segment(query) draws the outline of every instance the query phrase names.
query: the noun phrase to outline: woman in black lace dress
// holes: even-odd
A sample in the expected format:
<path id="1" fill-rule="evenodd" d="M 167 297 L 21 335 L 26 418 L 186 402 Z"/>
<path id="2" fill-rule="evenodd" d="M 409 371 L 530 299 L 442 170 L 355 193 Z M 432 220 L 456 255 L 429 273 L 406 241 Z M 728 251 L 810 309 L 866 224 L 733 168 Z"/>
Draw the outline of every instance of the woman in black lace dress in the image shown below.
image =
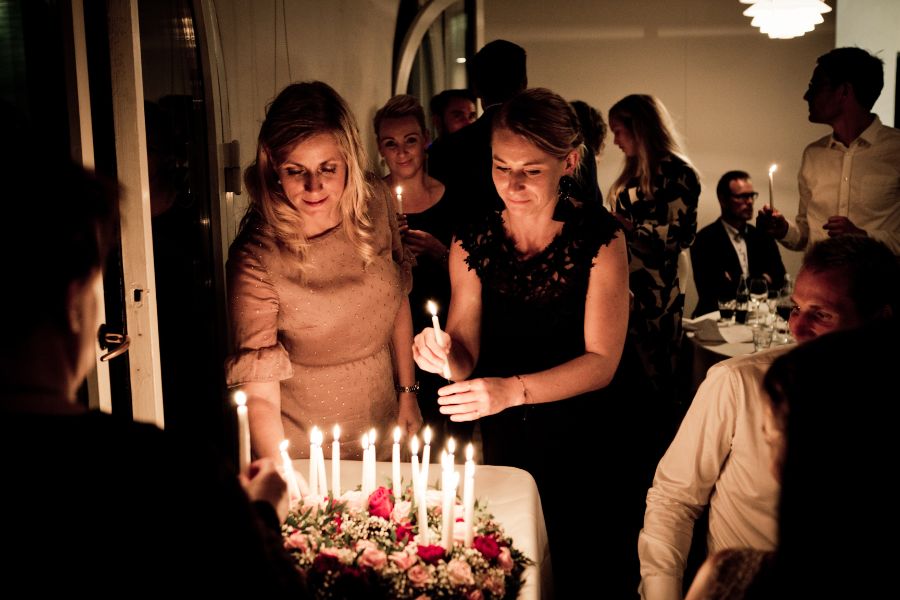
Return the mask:
<path id="1" fill-rule="evenodd" d="M 583 148 L 577 117 L 567 102 L 549 90 L 531 88 L 504 104 L 495 118 L 492 142 L 494 182 L 505 208 L 459 234 L 449 256 L 452 296 L 444 339 L 436 340 L 434 329 L 426 328 L 415 338 L 414 355 L 421 369 L 439 373 L 446 359 L 457 382 L 439 389 L 441 410 L 455 421 L 481 420 L 485 463 L 520 467 L 529 471 L 538 484 L 550 541 L 557 592 L 563 598 L 566 587 L 597 573 L 598 565 L 612 569 L 616 558 L 629 550 L 611 551 L 607 522 L 601 530 L 585 531 L 584 513 L 600 511 L 605 521 L 615 521 L 607 500 L 616 497 L 614 470 L 604 453 L 606 439 L 617 424 L 596 418 L 613 404 L 601 395 L 616 371 L 624 342 L 628 310 L 626 246 L 614 218 L 597 204 L 582 204 L 560 189 L 560 179 L 574 172 Z M 593 463 L 606 491 L 584 505 L 585 473 Z"/>

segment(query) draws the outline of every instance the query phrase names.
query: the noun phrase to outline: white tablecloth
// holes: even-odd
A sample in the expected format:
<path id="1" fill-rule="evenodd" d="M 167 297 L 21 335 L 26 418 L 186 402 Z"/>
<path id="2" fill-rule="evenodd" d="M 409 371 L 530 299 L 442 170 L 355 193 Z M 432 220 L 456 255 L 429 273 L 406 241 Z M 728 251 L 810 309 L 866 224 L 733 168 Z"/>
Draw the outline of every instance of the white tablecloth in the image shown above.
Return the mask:
<path id="1" fill-rule="evenodd" d="M 475 494 L 477 499 L 487 503 L 487 509 L 497 520 L 512 539 L 516 547 L 536 563 L 524 572 L 525 581 L 518 597 L 523 600 L 537 600 L 553 597 L 551 565 L 548 542 L 541 503 L 536 485 L 530 474 L 523 470 L 511 467 L 477 465 L 475 475 Z M 345 491 L 360 486 L 362 465 L 360 461 L 341 460 L 341 489 Z M 391 475 L 391 462 L 377 462 L 376 467 L 377 485 L 386 485 Z M 295 470 L 306 475 L 309 470 L 308 460 L 294 460 Z M 411 465 L 405 462 L 400 468 L 404 483 L 411 479 Z M 439 467 L 432 463 L 430 467 L 429 480 L 433 484 L 437 476 Z M 331 470 L 331 461 L 326 459 L 326 472 L 330 484 Z M 462 465 L 457 465 L 461 480 L 463 475 Z"/>

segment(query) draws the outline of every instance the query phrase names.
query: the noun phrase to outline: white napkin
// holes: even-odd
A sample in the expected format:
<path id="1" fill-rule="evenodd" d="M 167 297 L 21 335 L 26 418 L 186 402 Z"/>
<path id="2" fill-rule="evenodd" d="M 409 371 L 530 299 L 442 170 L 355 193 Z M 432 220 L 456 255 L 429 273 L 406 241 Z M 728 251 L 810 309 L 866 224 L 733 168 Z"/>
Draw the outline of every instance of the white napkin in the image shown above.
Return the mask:
<path id="1" fill-rule="evenodd" d="M 713 345 L 725 343 L 726 339 L 722 335 L 716 321 L 711 319 L 705 319 L 693 323 L 694 333 L 694 339 L 705 344 Z"/>

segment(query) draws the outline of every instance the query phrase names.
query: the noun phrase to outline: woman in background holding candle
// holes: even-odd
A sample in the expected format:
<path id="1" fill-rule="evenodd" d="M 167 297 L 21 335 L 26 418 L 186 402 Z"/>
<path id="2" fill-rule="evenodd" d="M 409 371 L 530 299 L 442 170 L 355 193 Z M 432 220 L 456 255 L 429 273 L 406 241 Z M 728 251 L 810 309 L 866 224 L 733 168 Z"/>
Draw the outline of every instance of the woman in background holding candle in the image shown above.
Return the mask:
<path id="1" fill-rule="evenodd" d="M 404 245 L 416 256 L 416 264 L 412 269 L 414 285 L 409 295 L 414 331 L 419 331 L 430 323 L 430 314 L 426 310 L 426 302 L 435 300 L 446 311 L 450 301 L 450 283 L 448 271 L 449 249 L 457 221 L 455 203 L 446 195 L 444 185 L 426 174 L 425 163 L 428 138 L 423 108 L 415 97 L 408 95 L 398 95 L 390 99 L 374 116 L 374 127 L 380 153 L 391 172 L 383 179 L 393 191 L 402 188 L 404 214 L 400 215 L 400 229 Z M 419 404 L 425 422 L 435 428 L 435 446 L 443 446 L 442 434 L 449 425 L 453 428 L 449 435 L 468 438 L 472 435 L 470 424 L 451 426 L 446 417 L 439 413 L 437 401 L 437 389 L 447 383 L 441 376 L 417 369 L 417 379 L 420 383 Z"/>
<path id="2" fill-rule="evenodd" d="M 408 346 L 412 331 L 406 294 L 410 286 L 409 263 L 403 254 L 389 190 L 366 174 L 367 161 L 353 117 L 343 99 L 323 82 L 308 82 L 287 86 L 269 106 L 259 136 L 256 159 L 244 173 L 251 202 L 228 258 L 229 302 L 236 352 L 227 360 L 227 384 L 240 387 L 247 393 L 253 449 L 256 455 L 278 457 L 278 442 L 288 437 L 293 458 L 308 455 L 309 431 L 314 423 L 339 422 L 347 439 L 356 439 L 372 425 L 384 431 L 399 422 L 406 431 L 415 432 L 421 421 L 414 391 L 415 373 Z M 361 455 L 356 444 L 345 444 L 342 449 L 348 459 Z M 382 446 L 382 457 L 390 457 L 390 441 Z"/>
<path id="3" fill-rule="evenodd" d="M 440 389 L 442 412 L 459 421 L 481 420 L 485 464 L 512 465 L 529 471 L 537 482 L 549 534 L 557 595 L 567 598 L 586 573 L 608 568 L 611 576 L 603 579 L 605 589 L 618 567 L 616 556 L 633 553 L 634 537 L 627 548 L 610 545 L 606 532 L 590 536 L 574 524 L 578 491 L 572 487 L 585 460 L 595 460 L 604 477 L 604 491 L 591 508 L 605 515 L 606 499 L 618 495 L 595 431 L 609 402 L 601 390 L 612 381 L 624 344 L 628 306 L 626 246 L 615 219 L 598 203 L 583 203 L 560 192 L 560 179 L 574 173 L 584 147 L 577 118 L 569 103 L 548 89 L 525 90 L 502 106 L 493 120 L 493 181 L 506 208 L 461 233 L 451 249 L 450 268 L 453 291 L 443 345 L 428 327 L 415 337 L 414 355 L 421 369 L 440 374 L 446 359 L 457 382 Z"/>

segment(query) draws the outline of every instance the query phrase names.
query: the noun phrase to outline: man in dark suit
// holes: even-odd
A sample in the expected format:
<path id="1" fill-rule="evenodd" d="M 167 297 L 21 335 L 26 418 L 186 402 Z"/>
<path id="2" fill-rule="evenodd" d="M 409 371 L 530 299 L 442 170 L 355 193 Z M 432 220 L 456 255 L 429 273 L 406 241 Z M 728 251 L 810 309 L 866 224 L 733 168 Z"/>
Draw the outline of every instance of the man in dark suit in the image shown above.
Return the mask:
<path id="1" fill-rule="evenodd" d="M 503 206 L 492 181 L 491 127 L 492 119 L 501 104 L 527 87 L 526 54 L 524 48 L 505 40 L 494 40 L 483 47 L 471 61 L 471 81 L 476 95 L 480 98 L 484 112 L 474 123 L 442 138 L 441 143 L 435 142 L 429 149 L 429 174 L 444 183 L 448 192 L 464 204 L 460 219 L 461 223 L 469 222 L 492 210 L 500 210 Z"/>
<path id="2" fill-rule="evenodd" d="M 762 277 L 766 279 L 771 289 L 778 290 L 783 285 L 785 270 L 777 245 L 772 236 L 752 226 L 749 222 L 753 215 L 753 202 L 758 196 L 753 187 L 749 174 L 743 171 L 729 171 L 720 178 L 717 187 L 717 195 L 721 210 L 721 217 L 698 233 L 691 249 L 691 256 L 694 278 L 699 297 L 698 303 L 694 313 L 694 317 L 716 310 L 719 298 L 733 298 L 741 275 L 750 278 Z"/>

